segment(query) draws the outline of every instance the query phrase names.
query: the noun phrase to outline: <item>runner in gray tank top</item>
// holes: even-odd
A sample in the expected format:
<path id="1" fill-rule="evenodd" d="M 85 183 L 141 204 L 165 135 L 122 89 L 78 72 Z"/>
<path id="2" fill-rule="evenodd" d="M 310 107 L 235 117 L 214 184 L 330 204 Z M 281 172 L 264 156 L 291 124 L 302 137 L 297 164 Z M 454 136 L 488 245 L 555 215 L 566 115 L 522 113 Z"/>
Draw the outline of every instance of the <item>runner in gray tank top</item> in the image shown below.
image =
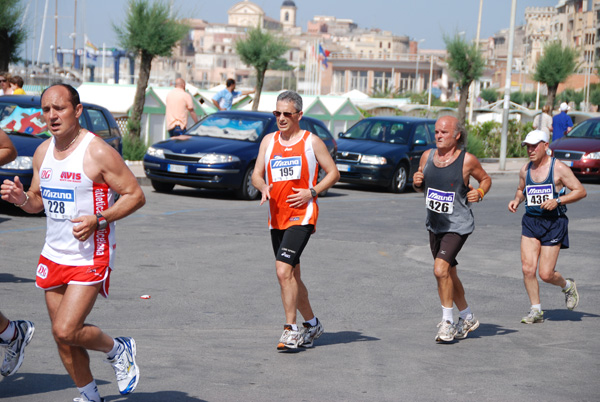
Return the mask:
<path id="1" fill-rule="evenodd" d="M 416 191 L 424 192 L 427 211 L 426 226 L 429 232 L 431 252 L 434 258 L 434 274 L 436 278 L 443 313 L 435 340 L 439 342 L 450 342 L 456 339 L 465 339 L 468 333 L 478 328 L 479 322 L 472 313 L 465 299 L 465 292 L 457 273 L 457 264 L 456 257 L 470 233 L 474 231 L 474 218 L 469 203 L 480 202 L 491 187 L 491 179 L 475 156 L 459 149 L 466 130 L 453 115 L 439 118 L 435 125 L 435 136 L 437 149 L 428 150 L 422 155 L 419 168 L 413 177 L 413 185 Z M 459 322 L 454 325 L 453 312 L 454 303 L 459 311 Z M 474 189 L 469 183 L 471 176 L 478 182 L 478 188 Z"/>

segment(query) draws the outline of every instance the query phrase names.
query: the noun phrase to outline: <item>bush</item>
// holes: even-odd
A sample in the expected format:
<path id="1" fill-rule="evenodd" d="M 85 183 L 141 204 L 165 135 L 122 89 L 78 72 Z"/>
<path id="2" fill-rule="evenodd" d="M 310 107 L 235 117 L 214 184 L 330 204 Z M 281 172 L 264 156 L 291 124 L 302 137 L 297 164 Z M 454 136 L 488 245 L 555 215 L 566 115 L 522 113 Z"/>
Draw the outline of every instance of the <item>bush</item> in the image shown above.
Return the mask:
<path id="1" fill-rule="evenodd" d="M 489 103 L 493 103 L 499 99 L 499 94 L 495 89 L 489 88 L 484 88 L 480 93 L 480 97 L 484 100 Z"/>
<path id="2" fill-rule="evenodd" d="M 142 160 L 147 150 L 148 147 L 139 137 L 128 134 L 122 137 L 123 143 L 123 160 L 137 161 Z"/>
<path id="3" fill-rule="evenodd" d="M 502 124 L 497 122 L 491 121 L 468 126 L 469 133 L 467 150 L 471 153 L 479 158 L 500 158 L 501 144 Z M 521 143 L 525 137 L 527 133 L 533 130 L 531 122 L 524 124 L 513 120 L 509 120 L 507 136 L 507 157 L 527 157 L 526 149 L 521 147 Z"/>

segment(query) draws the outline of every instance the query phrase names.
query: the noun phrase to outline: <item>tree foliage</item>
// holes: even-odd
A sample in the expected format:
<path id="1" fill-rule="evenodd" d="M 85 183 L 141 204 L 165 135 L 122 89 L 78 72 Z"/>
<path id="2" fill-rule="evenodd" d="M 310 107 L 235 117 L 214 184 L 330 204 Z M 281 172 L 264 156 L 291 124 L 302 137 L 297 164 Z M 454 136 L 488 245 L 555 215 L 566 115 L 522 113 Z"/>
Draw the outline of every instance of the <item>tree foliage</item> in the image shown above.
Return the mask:
<path id="1" fill-rule="evenodd" d="M 499 98 L 499 94 L 498 93 L 495 89 L 489 88 L 484 88 L 480 93 L 481 98 L 487 102 L 490 103 L 496 102 Z"/>
<path id="2" fill-rule="evenodd" d="M 470 86 L 472 82 L 478 79 L 482 76 L 485 62 L 481 54 L 474 43 L 470 44 L 465 41 L 457 34 L 452 37 L 444 36 L 444 40 L 448 56 L 447 61 L 451 74 L 456 80 L 460 88 L 460 96 L 458 110 L 458 118 L 460 122 L 464 124 L 466 119 L 466 108 Z"/>
<path id="3" fill-rule="evenodd" d="M 600 107 L 600 89 L 596 89 L 590 93 L 590 103 Z"/>
<path id="4" fill-rule="evenodd" d="M 563 102 L 568 103 L 573 102 L 576 110 L 580 110 L 580 105 L 584 99 L 584 95 L 583 91 L 576 91 L 572 88 L 568 88 L 562 92 L 556 97 L 559 102 Z"/>
<path id="5" fill-rule="evenodd" d="M 172 50 L 176 43 L 182 39 L 189 30 L 188 26 L 176 20 L 176 18 L 170 15 L 171 10 L 168 4 L 158 0 L 151 3 L 147 0 L 129 0 L 125 12 L 125 20 L 122 26 L 112 24 L 122 47 L 137 54 L 140 58 L 140 68 L 133 108 L 130 120 L 129 131 L 131 135 L 139 137 L 141 127 L 140 123 L 144 105 L 145 95 L 150 74 L 152 60 L 158 56 L 166 57 L 171 55 Z"/>
<path id="6" fill-rule="evenodd" d="M 24 24 L 21 28 L 21 23 L 24 10 L 20 0 L 0 0 L 0 71 L 8 71 L 9 63 L 21 61 L 18 56 L 20 47 L 25 41 L 27 37 L 27 31 Z"/>
<path id="7" fill-rule="evenodd" d="M 245 39 L 241 39 L 236 42 L 236 52 L 240 57 L 244 64 L 254 67 L 256 74 L 256 94 L 253 103 L 252 110 L 258 110 L 262 88 L 264 83 L 264 76 L 271 63 L 279 59 L 288 49 L 287 43 L 284 38 L 277 37 L 268 32 L 263 32 L 259 27 L 249 30 Z"/>
<path id="8" fill-rule="evenodd" d="M 557 90 L 559 84 L 567 80 L 568 77 L 576 71 L 578 52 L 574 49 L 567 46 L 563 47 L 561 43 L 557 41 L 547 44 L 544 48 L 544 52 L 542 56 L 538 61 L 534 75 L 534 80 L 546 84 L 548 88 L 548 92 L 547 103 L 554 107 L 554 102 Z"/>

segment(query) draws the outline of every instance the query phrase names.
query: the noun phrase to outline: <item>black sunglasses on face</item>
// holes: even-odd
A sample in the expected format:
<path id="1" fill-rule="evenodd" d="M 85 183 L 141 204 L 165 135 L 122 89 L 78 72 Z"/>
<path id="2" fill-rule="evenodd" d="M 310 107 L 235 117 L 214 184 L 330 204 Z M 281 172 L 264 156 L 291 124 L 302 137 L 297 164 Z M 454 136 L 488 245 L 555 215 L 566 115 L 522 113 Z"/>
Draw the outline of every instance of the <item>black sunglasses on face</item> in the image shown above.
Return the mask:
<path id="1" fill-rule="evenodd" d="M 289 112 L 287 112 L 273 111 L 273 115 L 277 117 L 280 117 L 283 113 L 283 116 L 287 118 L 291 118 L 292 115 L 300 113 L 299 111 L 293 113 Z"/>
<path id="2" fill-rule="evenodd" d="M 6 82 L 6 79 L 0 79 L 0 83 L 5 82 Z"/>

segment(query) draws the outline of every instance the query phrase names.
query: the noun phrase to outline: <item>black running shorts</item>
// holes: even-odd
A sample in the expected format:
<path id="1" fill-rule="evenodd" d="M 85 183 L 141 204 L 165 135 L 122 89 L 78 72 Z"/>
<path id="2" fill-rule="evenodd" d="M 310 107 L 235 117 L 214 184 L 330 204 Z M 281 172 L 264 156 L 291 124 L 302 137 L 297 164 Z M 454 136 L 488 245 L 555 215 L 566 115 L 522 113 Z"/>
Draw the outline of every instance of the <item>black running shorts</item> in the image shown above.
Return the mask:
<path id="1" fill-rule="evenodd" d="M 524 214 L 522 220 L 522 235 L 526 237 L 538 239 L 542 246 L 555 246 L 560 245 L 561 249 L 569 248 L 568 225 L 568 218 L 564 215 L 557 217 L 553 217 L 549 218 L 545 217 L 535 217 Z"/>
<path id="2" fill-rule="evenodd" d="M 295 225 L 285 230 L 271 229 L 271 236 L 273 249 L 277 260 L 288 264 L 294 267 L 300 263 L 300 257 L 303 250 L 308 242 L 310 237 L 314 230 L 314 225 Z"/>
<path id="3" fill-rule="evenodd" d="M 452 266 L 458 265 L 456 257 L 469 236 L 468 234 L 464 235 L 460 235 L 456 233 L 445 233 L 435 234 L 429 230 L 430 244 L 431 251 L 434 259 L 439 258 L 447 262 Z"/>

